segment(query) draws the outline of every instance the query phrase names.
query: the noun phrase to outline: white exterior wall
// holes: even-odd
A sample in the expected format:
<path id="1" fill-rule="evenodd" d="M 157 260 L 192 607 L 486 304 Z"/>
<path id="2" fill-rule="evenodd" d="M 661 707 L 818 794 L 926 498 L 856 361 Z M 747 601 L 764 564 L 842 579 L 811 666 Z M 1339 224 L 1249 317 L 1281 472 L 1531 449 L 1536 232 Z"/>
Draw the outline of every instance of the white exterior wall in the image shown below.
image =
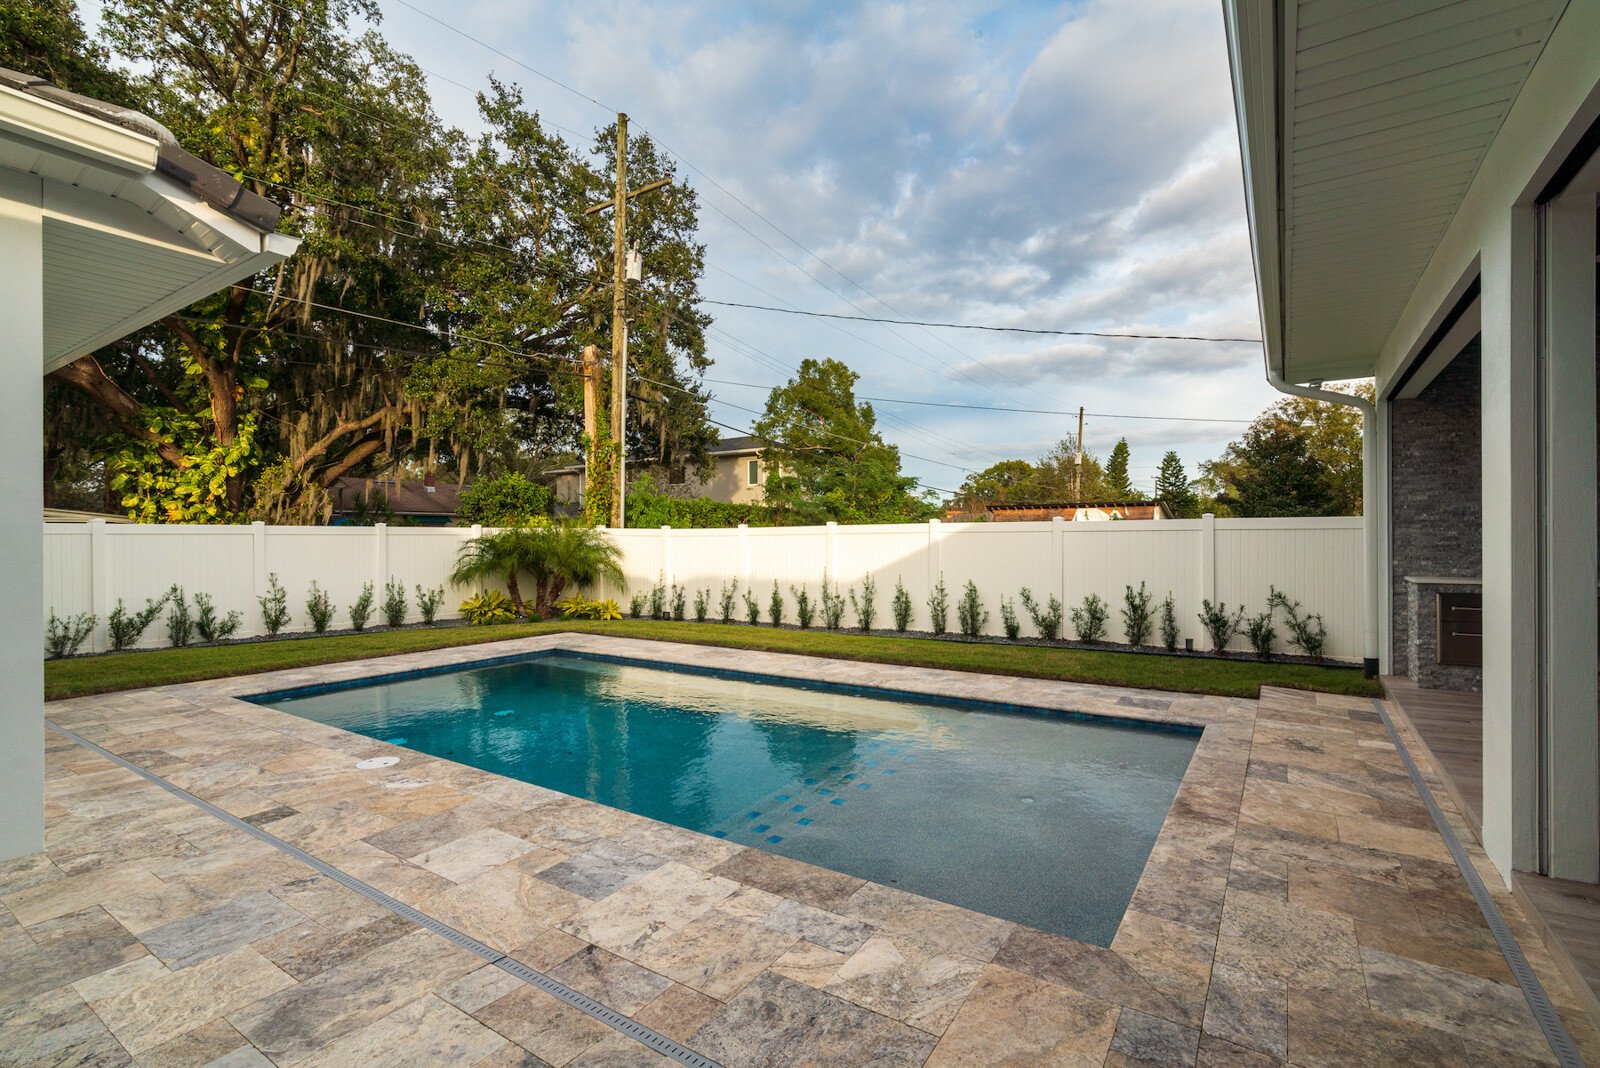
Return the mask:
<path id="1" fill-rule="evenodd" d="M 794 621 L 793 587 L 804 587 L 818 607 L 824 573 L 835 586 L 858 591 L 867 574 L 876 577 L 879 627 L 893 626 L 890 604 L 897 581 L 903 581 L 916 606 L 913 629 L 928 629 L 927 595 L 942 574 L 950 596 L 949 628 L 956 630 L 955 606 L 968 579 L 975 582 L 990 617 L 986 632 L 1002 634 L 999 601 L 1029 587 L 1042 604 L 1053 594 L 1069 607 L 1096 593 L 1110 606 L 1111 638 L 1121 639 L 1120 609 L 1125 586 L 1145 582 L 1156 603 L 1172 593 L 1183 636 L 1207 648 L 1197 615 L 1205 597 L 1260 612 L 1273 585 L 1324 616 L 1329 632 L 1329 656 L 1356 660 L 1362 655 L 1361 522 L 1359 518 L 1086 523 L 921 524 L 691 530 L 658 529 L 610 531 L 621 547 L 630 590 L 605 590 L 626 606 L 629 592 L 647 590 L 659 581 L 685 586 L 691 610 L 695 590 L 710 589 L 713 618 L 723 583 L 738 579 L 740 590 L 753 590 L 764 610 L 776 580 Z M 346 609 L 368 580 L 380 596 L 387 577 L 403 582 L 413 603 L 415 585 L 447 587 L 443 618 L 453 618 L 466 591 L 448 588 L 446 575 L 471 529 L 158 526 L 91 524 L 46 524 L 45 601 L 60 616 L 93 610 L 100 619 L 92 647 L 105 648 L 105 617 L 119 597 L 135 608 L 177 582 L 189 592 L 211 593 L 220 612 L 238 609 L 245 617 L 244 635 L 260 633 L 256 598 L 265 592 L 267 573 L 276 573 L 289 595 L 292 631 L 309 629 L 303 606 L 312 579 L 329 592 L 337 608 L 335 627 L 347 627 Z M 160 619 L 145 634 L 145 648 L 167 643 Z M 1019 602 L 1024 635 L 1035 632 Z M 1248 648 L 1241 635 L 1232 647 Z"/>

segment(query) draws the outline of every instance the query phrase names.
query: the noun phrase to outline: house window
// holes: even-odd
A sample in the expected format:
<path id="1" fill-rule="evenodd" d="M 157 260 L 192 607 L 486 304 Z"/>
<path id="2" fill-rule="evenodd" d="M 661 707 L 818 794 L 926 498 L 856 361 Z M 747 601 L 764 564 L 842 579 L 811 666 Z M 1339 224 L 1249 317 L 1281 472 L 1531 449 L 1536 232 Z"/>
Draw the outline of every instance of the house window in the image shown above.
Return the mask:
<path id="1" fill-rule="evenodd" d="M 678 465 L 671 468 L 669 474 L 669 483 L 676 486 L 685 484 L 687 480 L 687 476 L 686 465 Z"/>
<path id="2" fill-rule="evenodd" d="M 747 486 L 756 486 L 760 484 L 759 471 L 759 460 L 753 459 L 747 461 Z"/>

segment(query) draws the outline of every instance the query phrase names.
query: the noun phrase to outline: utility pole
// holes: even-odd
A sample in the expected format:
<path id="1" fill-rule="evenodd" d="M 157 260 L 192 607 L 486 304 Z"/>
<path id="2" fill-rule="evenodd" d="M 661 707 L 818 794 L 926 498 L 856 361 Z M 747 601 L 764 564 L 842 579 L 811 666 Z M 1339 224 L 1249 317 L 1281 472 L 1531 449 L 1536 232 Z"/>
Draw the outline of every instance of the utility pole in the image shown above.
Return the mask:
<path id="1" fill-rule="evenodd" d="M 1082 503 L 1083 436 L 1084 432 L 1084 408 L 1080 406 L 1078 414 L 1078 427 L 1076 440 L 1074 476 L 1074 504 Z"/>
<path id="2" fill-rule="evenodd" d="M 599 358 L 596 346 L 587 344 L 582 350 L 583 402 L 583 432 L 588 443 L 585 458 L 585 492 L 592 485 L 594 460 L 597 443 L 598 424 L 597 420 L 599 401 L 598 393 L 599 381 Z"/>
<path id="3" fill-rule="evenodd" d="M 611 524 L 616 529 L 624 526 L 624 501 L 626 482 L 625 422 L 627 342 L 626 287 L 628 275 L 628 255 L 626 249 L 626 209 L 629 198 L 668 185 L 671 179 L 661 179 L 630 191 L 626 184 L 627 114 L 619 113 L 617 117 L 617 138 L 614 194 L 612 199 L 586 209 L 585 214 L 595 214 L 609 207 L 614 208 L 613 319 L 612 328 L 611 393 L 611 433 L 616 464 Z"/>

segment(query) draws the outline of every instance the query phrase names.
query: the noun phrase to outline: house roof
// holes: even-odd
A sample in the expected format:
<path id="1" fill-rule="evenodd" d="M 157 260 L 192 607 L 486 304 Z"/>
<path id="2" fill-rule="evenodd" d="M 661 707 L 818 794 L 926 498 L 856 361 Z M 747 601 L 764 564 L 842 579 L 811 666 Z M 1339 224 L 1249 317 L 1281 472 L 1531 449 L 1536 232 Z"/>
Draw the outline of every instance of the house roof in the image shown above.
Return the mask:
<path id="1" fill-rule="evenodd" d="M 417 480 L 367 479 L 352 477 L 344 477 L 335 481 L 330 490 L 335 514 L 346 514 L 355 508 L 355 501 L 370 490 L 383 492 L 393 513 L 403 516 L 453 516 L 458 508 L 461 495 L 470 488 L 470 484 L 462 485 L 440 483 L 430 487 Z"/>
<path id="2" fill-rule="evenodd" d="M 1138 500 L 1109 500 L 1029 502 L 1003 502 L 986 505 L 987 510 L 1004 510 L 1073 509 L 1094 508 L 1099 509 L 1137 507 L 1147 507 L 1159 504 L 1165 506 L 1165 502 L 1158 499 L 1142 499 Z"/>

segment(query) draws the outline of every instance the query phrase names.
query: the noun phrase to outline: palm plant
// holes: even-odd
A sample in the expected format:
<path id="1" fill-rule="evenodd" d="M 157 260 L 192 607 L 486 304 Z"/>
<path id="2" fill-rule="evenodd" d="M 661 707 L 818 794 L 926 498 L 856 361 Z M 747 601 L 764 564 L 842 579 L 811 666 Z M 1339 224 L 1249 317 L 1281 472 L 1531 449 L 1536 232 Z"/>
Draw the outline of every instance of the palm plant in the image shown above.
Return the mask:
<path id="1" fill-rule="evenodd" d="M 516 612 L 523 615 L 525 604 L 518 578 L 524 572 L 534 579 L 534 611 L 541 616 L 551 616 L 554 604 L 569 585 L 578 589 L 589 587 L 604 579 L 623 586 L 626 582 L 620 566 L 620 549 L 597 528 L 578 525 L 555 525 L 539 527 L 510 527 L 462 545 L 450 581 L 459 587 L 489 578 L 504 580 Z"/>

